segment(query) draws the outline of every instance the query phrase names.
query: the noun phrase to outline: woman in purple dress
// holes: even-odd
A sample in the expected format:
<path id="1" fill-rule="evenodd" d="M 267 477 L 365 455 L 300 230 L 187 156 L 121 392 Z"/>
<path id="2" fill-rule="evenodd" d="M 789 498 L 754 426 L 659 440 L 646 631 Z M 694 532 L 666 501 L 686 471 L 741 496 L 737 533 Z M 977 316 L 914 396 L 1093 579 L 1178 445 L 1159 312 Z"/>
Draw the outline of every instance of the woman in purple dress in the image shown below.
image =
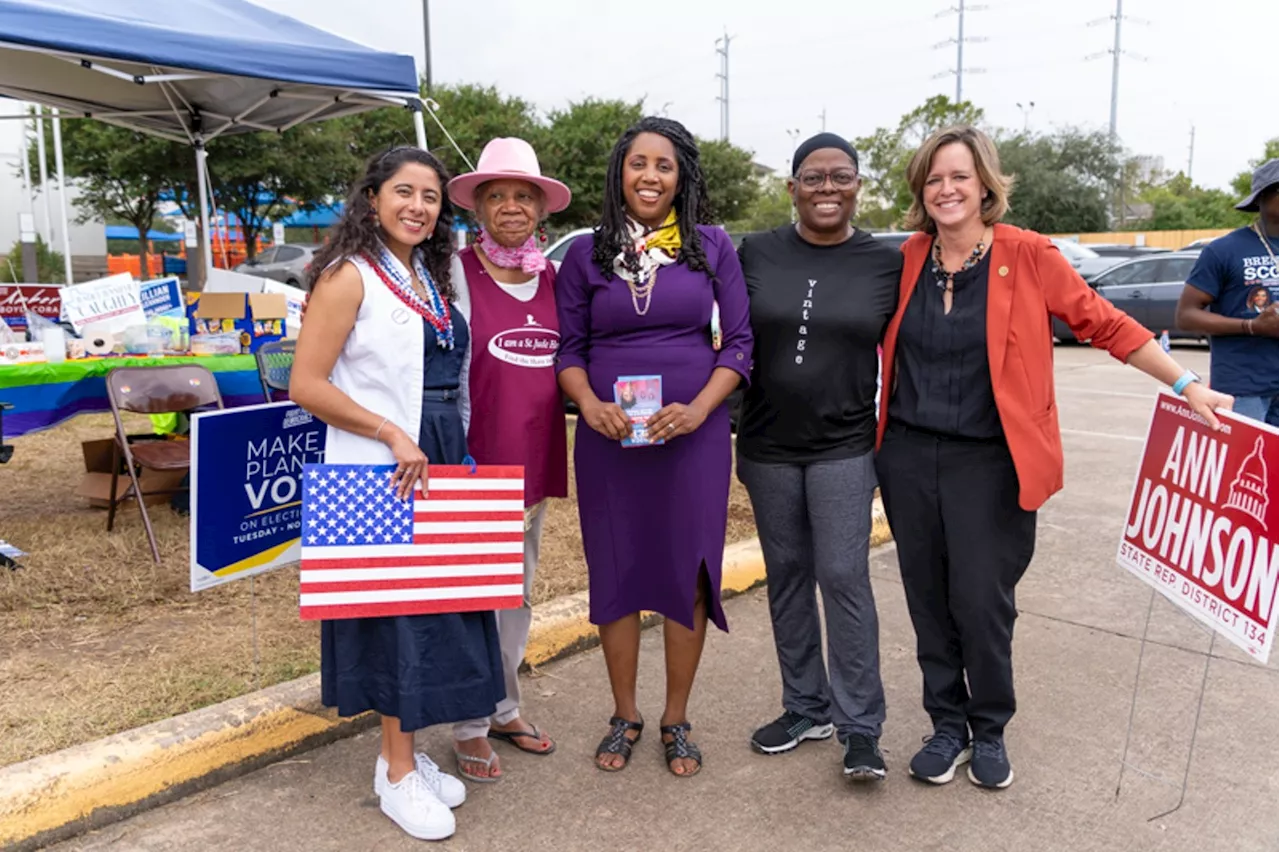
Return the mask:
<path id="1" fill-rule="evenodd" d="M 722 229 L 699 224 L 707 219 L 706 190 L 694 137 L 678 122 L 649 116 L 623 134 L 610 157 L 602 218 L 591 240 L 577 240 L 566 255 L 555 284 L 562 343 L 557 364 L 560 385 L 581 411 L 576 432 L 575 459 L 579 511 L 590 583 L 590 619 L 598 625 L 615 703 L 610 729 L 597 750 L 596 766 L 609 772 L 624 768 L 644 726 L 635 700 L 642 609 L 664 615 L 667 697 L 660 727 L 670 772 L 687 778 L 701 769 L 701 753 L 688 738 L 687 704 L 704 643 L 708 613 L 719 629 L 728 630 L 719 596 L 731 466 L 730 421 L 725 399 L 750 374 L 752 345 L 746 287 L 732 242 Z M 615 402 L 614 387 L 621 377 L 661 376 L 662 406 L 645 424 L 656 444 L 624 447 L 621 440 L 632 435 L 631 420 Z"/>

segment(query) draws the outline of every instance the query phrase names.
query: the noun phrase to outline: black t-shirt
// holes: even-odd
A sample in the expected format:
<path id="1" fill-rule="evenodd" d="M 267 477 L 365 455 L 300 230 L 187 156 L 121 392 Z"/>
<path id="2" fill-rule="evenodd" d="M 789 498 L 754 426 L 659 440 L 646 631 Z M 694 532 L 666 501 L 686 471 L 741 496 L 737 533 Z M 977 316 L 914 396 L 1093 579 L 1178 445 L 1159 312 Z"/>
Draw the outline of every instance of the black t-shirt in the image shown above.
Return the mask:
<path id="1" fill-rule="evenodd" d="M 817 246 L 804 241 L 791 224 L 744 240 L 739 252 L 750 298 L 750 319 L 755 337 L 754 370 L 739 422 L 738 448 L 745 458 L 764 463 L 805 463 L 855 457 L 873 449 L 876 423 L 875 401 L 879 364 L 877 346 L 895 310 L 903 261 L 900 251 L 860 231 L 839 245 Z"/>

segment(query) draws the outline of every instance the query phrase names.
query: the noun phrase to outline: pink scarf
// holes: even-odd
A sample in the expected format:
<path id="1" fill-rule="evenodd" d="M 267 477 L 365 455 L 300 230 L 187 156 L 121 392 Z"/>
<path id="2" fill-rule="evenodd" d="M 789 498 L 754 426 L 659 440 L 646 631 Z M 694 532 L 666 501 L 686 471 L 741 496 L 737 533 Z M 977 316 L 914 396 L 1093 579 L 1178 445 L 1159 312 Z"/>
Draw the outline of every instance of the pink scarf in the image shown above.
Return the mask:
<path id="1" fill-rule="evenodd" d="M 530 275 L 537 275 L 546 268 L 547 260 L 537 246 L 533 235 L 519 248 L 509 248 L 499 243 L 482 227 L 479 238 L 479 242 L 486 256 L 499 267 L 510 269 L 518 268 Z"/>

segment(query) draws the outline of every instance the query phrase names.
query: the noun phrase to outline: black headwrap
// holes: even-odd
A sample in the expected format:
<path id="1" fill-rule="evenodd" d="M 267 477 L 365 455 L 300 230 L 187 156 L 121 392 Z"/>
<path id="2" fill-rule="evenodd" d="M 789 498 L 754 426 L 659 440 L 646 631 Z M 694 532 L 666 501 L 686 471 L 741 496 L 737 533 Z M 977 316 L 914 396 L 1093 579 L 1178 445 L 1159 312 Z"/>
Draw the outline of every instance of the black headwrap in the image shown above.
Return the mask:
<path id="1" fill-rule="evenodd" d="M 845 139 L 834 133 L 823 132 L 816 135 L 803 142 L 797 149 L 792 159 L 792 177 L 796 176 L 803 161 L 815 151 L 828 148 L 837 149 L 846 153 L 850 158 L 855 168 L 859 167 L 858 155 L 853 146 Z"/>

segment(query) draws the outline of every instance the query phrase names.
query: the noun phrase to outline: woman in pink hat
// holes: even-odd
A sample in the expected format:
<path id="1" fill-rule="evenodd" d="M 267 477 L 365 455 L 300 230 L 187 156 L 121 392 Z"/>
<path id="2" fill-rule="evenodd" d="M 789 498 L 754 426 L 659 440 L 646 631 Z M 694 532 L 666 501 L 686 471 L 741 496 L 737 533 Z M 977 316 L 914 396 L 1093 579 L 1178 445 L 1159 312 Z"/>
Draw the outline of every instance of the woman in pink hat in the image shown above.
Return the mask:
<path id="1" fill-rule="evenodd" d="M 531 622 L 531 589 L 537 565 L 546 498 L 567 497 L 567 453 L 565 413 L 553 363 L 560 339 L 554 293 L 555 270 L 541 252 L 535 234 L 543 217 L 567 208 L 572 194 L 564 184 L 542 176 L 535 151 L 524 139 L 499 137 L 484 147 L 476 171 L 453 178 L 447 189 L 456 206 L 472 211 L 482 228 L 477 243 L 456 255 L 450 275 L 457 293 L 455 304 L 471 327 L 471 343 L 462 367 L 464 421 L 470 454 L 480 463 L 525 466 L 524 607 L 497 613 L 506 695 L 493 716 L 456 724 L 454 734 L 459 772 L 472 781 L 493 782 L 502 777 L 498 757 L 487 740 L 497 738 L 531 754 L 548 755 L 556 748 L 553 740 L 520 716 L 519 666 L 522 662 Z M 471 418 L 472 409 L 484 415 Z"/>

